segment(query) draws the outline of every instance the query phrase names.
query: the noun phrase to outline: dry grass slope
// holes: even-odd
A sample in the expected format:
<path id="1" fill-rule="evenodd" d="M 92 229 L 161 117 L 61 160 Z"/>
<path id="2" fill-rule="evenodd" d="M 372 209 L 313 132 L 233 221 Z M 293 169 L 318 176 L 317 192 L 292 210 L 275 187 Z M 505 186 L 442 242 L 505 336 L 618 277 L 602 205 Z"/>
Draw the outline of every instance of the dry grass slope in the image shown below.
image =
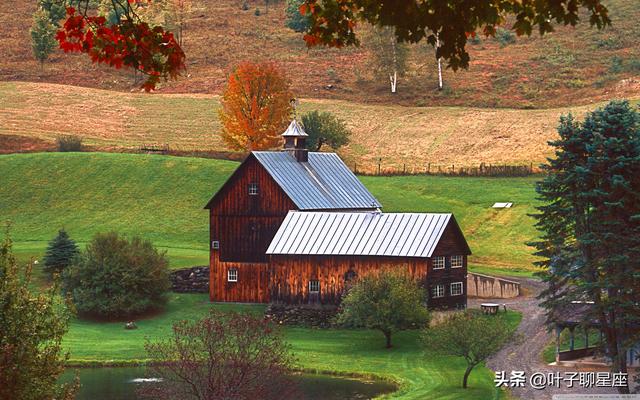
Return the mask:
<path id="1" fill-rule="evenodd" d="M 436 70 L 433 49 L 424 45 L 411 46 L 410 73 L 400 81 L 398 96 L 389 94 L 387 79 L 375 79 L 369 72 L 366 61 L 370 55 L 365 42 L 362 48 L 334 49 L 307 49 L 299 35 L 285 27 L 284 0 L 272 1 L 266 14 L 263 0 L 248 0 L 249 9 L 243 12 L 240 0 L 196 0 L 198 6 L 188 20 L 184 45 L 188 58 L 186 76 L 161 88 L 162 92 L 219 94 L 225 80 L 225 75 L 233 65 L 243 60 L 277 60 L 292 80 L 295 92 L 301 97 L 326 98 L 382 104 L 499 107 L 526 108 L 555 107 L 636 95 L 640 92 L 640 48 L 636 45 L 640 33 L 640 3 L 636 0 L 606 0 L 612 15 L 613 27 L 603 31 L 589 28 L 587 21 L 582 21 L 576 28 L 559 27 L 556 32 L 544 37 L 518 38 L 515 43 L 504 46 L 495 38 L 482 38 L 479 43 L 470 44 L 472 63 L 469 71 L 445 72 L 446 89 L 439 93 L 436 89 Z M 11 7 L 0 7 L 3 42 L 0 60 L 0 80 L 60 83 L 126 91 L 138 89 L 130 71 L 117 71 L 94 65 L 84 56 L 55 54 L 42 71 L 31 55 L 29 28 L 36 3 L 31 0 L 14 0 Z M 615 65 L 614 56 L 623 61 L 619 69 Z M 261 16 L 253 15 L 256 7 L 262 10 Z"/>
<path id="2" fill-rule="evenodd" d="M 408 171 L 423 170 L 427 164 L 469 166 L 481 163 L 541 163 L 550 152 L 547 142 L 555 138 L 555 130 L 560 114 L 571 112 L 580 117 L 596 105 L 538 110 L 496 109 L 457 107 L 415 107 L 372 105 L 339 100 L 317 99 L 302 99 L 301 113 L 314 109 L 331 111 L 347 122 L 354 133 L 352 143 L 340 152 L 351 166 L 356 162 L 359 170 L 373 170 L 380 157 L 384 168 L 400 168 L 406 163 Z M 219 134 L 220 128 L 217 114 L 218 96 L 199 94 L 157 94 L 125 93 L 53 84 L 11 82 L 0 84 L 0 140 L 0 152 L 9 142 L 14 146 L 6 151 L 26 151 L 51 146 L 59 134 L 74 134 L 83 137 L 85 143 L 105 150 L 135 148 L 143 144 L 167 144 L 173 149 L 226 151 Z"/>

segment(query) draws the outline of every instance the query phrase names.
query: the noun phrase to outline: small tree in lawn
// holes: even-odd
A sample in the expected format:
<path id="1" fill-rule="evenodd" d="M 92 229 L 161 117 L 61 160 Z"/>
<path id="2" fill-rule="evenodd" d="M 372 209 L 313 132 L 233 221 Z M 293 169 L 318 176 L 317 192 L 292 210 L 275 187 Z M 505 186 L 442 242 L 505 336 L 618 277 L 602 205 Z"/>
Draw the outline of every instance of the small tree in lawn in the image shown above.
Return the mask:
<path id="1" fill-rule="evenodd" d="M 387 27 L 374 27 L 366 40 L 371 50 L 370 66 L 375 73 L 389 80 L 391 93 L 397 93 L 397 82 L 398 76 L 402 76 L 406 71 L 407 45 L 403 43 L 399 43 L 393 28 Z"/>
<path id="2" fill-rule="evenodd" d="M 336 322 L 346 327 L 358 327 L 379 330 L 385 335 L 387 349 L 392 347 L 392 334 L 399 331 L 424 327 L 429 322 L 429 314 L 424 304 L 426 297 L 424 290 L 412 279 L 404 274 L 389 272 L 382 272 L 378 275 L 369 275 L 362 278 L 353 285 L 342 301 L 341 310 L 337 316 Z"/>
<path id="3" fill-rule="evenodd" d="M 29 264 L 22 272 L 12 252 L 12 243 L 8 234 L 0 245 L 0 399 L 23 400 L 73 400 L 76 384 L 59 385 L 57 380 L 64 370 L 64 365 L 69 355 L 62 352 L 62 339 L 68 328 L 68 324 L 71 314 L 70 310 L 58 294 L 59 290 L 56 285 L 37 295 L 30 287 L 33 268 Z"/>
<path id="4" fill-rule="evenodd" d="M 307 148 L 312 151 L 319 151 L 323 145 L 327 145 L 333 149 L 337 149 L 342 146 L 347 144 L 349 141 L 350 132 L 343 121 L 339 119 L 329 112 L 324 112 L 312 111 L 302 116 L 302 122 L 305 132 L 309 135 L 306 141 Z"/>
<path id="5" fill-rule="evenodd" d="M 169 287 L 168 263 L 165 253 L 159 251 L 149 242 L 136 237 L 129 240 L 113 233 L 97 234 L 87 246 L 86 251 L 76 258 L 73 264 L 66 268 L 63 274 L 64 289 L 72 298 L 79 313 L 91 317 L 114 319 L 126 318 L 162 308 L 167 301 L 166 294 Z"/>
<path id="6" fill-rule="evenodd" d="M 428 355 L 437 354 L 464 358 L 467 363 L 467 367 L 462 380 L 462 387 L 467 388 L 468 378 L 474 367 L 502 348 L 512 335 L 514 331 L 502 316 L 485 316 L 473 311 L 466 311 L 451 315 L 444 321 L 436 326 L 425 330 L 422 337 Z"/>
<path id="7" fill-rule="evenodd" d="M 176 322 L 173 326 L 173 334 L 168 338 L 146 343 L 145 347 L 151 361 L 149 369 L 151 376 L 161 378 L 161 382 L 141 388 L 140 393 L 143 397 L 162 400 L 176 399 L 213 400 L 223 399 L 246 400 L 264 399 L 269 400 L 283 400 L 301 398 L 290 378 L 293 362 L 288 346 L 284 343 L 281 336 L 270 322 L 260 317 L 232 312 L 227 313 L 211 309 L 210 314 L 201 320 Z"/>
<path id="8" fill-rule="evenodd" d="M 72 263 L 73 259 L 78 255 L 79 251 L 75 241 L 70 238 L 64 229 L 60 229 L 56 237 L 49 242 L 43 261 L 43 268 L 48 274 L 60 273 L 68 266 Z"/>
<path id="9" fill-rule="evenodd" d="M 33 16 L 33 24 L 30 31 L 32 42 L 32 48 L 34 56 L 40 63 L 42 69 L 45 62 L 56 47 L 55 35 L 57 30 L 50 20 L 49 14 L 44 9 L 38 9 Z"/>
<path id="10" fill-rule="evenodd" d="M 258 63 L 244 62 L 235 68 L 229 77 L 227 86 L 222 97 L 222 105 L 219 114 L 222 125 L 222 137 L 229 147 L 235 150 L 242 150 L 247 151 L 268 149 L 277 145 L 281 139 L 279 135 L 287 128 L 291 113 L 291 101 L 292 95 L 289 89 L 289 82 L 273 63 Z"/>

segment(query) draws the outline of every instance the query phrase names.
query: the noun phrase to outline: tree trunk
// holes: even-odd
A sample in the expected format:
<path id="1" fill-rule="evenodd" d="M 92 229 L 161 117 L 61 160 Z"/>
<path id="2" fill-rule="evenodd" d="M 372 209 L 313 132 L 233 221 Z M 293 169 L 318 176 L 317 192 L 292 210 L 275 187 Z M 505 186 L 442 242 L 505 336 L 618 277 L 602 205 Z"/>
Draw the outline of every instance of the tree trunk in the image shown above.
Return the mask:
<path id="1" fill-rule="evenodd" d="M 437 57 L 437 51 L 439 48 L 439 37 L 436 33 L 436 53 L 438 69 L 438 90 L 442 90 L 443 88 L 443 83 L 442 72 L 441 61 L 442 61 L 441 57 Z"/>
<path id="2" fill-rule="evenodd" d="M 397 73 L 395 70 L 394 73 L 389 75 L 391 87 L 391 93 L 396 93 L 397 83 Z"/>
<path id="3" fill-rule="evenodd" d="M 391 40 L 393 60 L 393 75 L 390 74 L 391 86 L 391 93 L 396 93 L 397 87 L 397 70 L 398 66 L 397 57 L 397 51 L 396 44 L 397 40 L 394 33 L 394 35 L 391 35 Z"/>
<path id="4" fill-rule="evenodd" d="M 467 382 L 468 384 L 468 378 L 471 372 L 474 367 L 474 365 L 470 364 L 469 363 L 464 374 L 462 387 L 466 389 L 468 387 Z"/>
<path id="5" fill-rule="evenodd" d="M 391 336 L 391 332 L 387 331 L 383 331 L 384 335 L 385 335 L 386 343 L 386 347 L 387 349 L 392 348 Z"/>

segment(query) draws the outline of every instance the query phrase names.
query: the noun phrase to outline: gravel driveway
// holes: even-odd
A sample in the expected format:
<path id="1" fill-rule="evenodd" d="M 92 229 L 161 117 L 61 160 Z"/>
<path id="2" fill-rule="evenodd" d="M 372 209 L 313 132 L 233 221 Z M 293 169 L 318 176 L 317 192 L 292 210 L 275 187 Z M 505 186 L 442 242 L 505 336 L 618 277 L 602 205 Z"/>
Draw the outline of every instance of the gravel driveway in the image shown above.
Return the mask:
<path id="1" fill-rule="evenodd" d="M 559 367 L 553 367 L 544 363 L 541 355 L 544 348 L 552 338 L 552 334 L 547 332 L 545 325 L 545 310 L 539 307 L 539 301 L 536 297 L 544 287 L 542 282 L 532 279 L 518 279 L 508 278 L 520 282 L 524 291 L 525 295 L 514 299 L 485 299 L 469 298 L 469 308 L 480 308 L 480 303 L 493 302 L 501 304 L 506 304 L 508 309 L 516 310 L 523 314 L 521 323 L 516 334 L 516 340 L 512 341 L 487 362 L 487 366 L 494 371 L 505 371 L 508 377 L 512 371 L 525 371 L 527 377 L 536 372 L 542 372 L 546 373 L 559 372 L 564 375 L 565 372 L 578 372 L 577 368 Z M 575 394 L 592 394 L 617 393 L 616 389 L 606 388 L 598 388 L 586 389 L 581 387 L 567 388 L 565 384 L 561 383 L 560 388 L 548 387 L 544 390 L 533 389 L 528 383 L 524 386 L 510 389 L 514 396 L 521 399 L 551 399 L 554 394 L 568 393 Z"/>

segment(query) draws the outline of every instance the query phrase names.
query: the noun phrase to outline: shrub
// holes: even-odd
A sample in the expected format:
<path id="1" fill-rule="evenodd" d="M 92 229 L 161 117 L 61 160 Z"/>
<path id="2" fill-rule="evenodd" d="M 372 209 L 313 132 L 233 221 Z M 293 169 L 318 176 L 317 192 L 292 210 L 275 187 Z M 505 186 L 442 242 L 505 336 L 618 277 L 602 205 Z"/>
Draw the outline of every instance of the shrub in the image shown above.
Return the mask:
<path id="1" fill-rule="evenodd" d="M 79 152 L 83 150 L 82 142 L 82 138 L 78 136 L 72 135 L 64 135 L 56 137 L 56 141 L 58 152 Z"/>
<path id="2" fill-rule="evenodd" d="M 610 61 L 609 72 L 615 74 L 619 73 L 623 71 L 623 60 L 621 57 L 617 56 L 613 56 Z"/>
<path id="3" fill-rule="evenodd" d="M 249 5 L 247 0 L 244 0 L 242 4 L 241 10 L 245 11 L 249 10 Z"/>
<path id="4" fill-rule="evenodd" d="M 159 383 L 152 385 L 143 385 L 140 390 L 142 396 L 154 400 L 195 398 L 204 399 L 255 399 L 274 400 L 299 399 L 300 395 L 290 377 L 294 361 L 289 348 L 271 322 L 262 317 L 232 312 L 227 312 L 211 309 L 209 315 L 198 321 L 181 321 L 174 324 L 171 336 L 154 342 L 147 342 L 145 346 L 150 362 L 149 371 L 151 376 L 161 378 Z M 194 392 L 200 396 L 184 396 Z"/>
<path id="5" fill-rule="evenodd" d="M 71 264 L 74 259 L 78 254 L 78 248 L 75 242 L 68 235 L 64 229 L 60 229 L 56 237 L 49 242 L 43 261 L 43 270 L 49 274 L 60 273 Z"/>
<path id="6" fill-rule="evenodd" d="M 309 28 L 310 24 L 309 15 L 302 15 L 299 10 L 300 7 L 305 0 L 287 0 L 286 7 L 286 13 L 287 17 L 286 26 L 296 32 L 305 32 Z"/>
<path id="7" fill-rule="evenodd" d="M 502 47 L 504 47 L 509 44 L 512 44 L 516 42 L 516 36 L 512 31 L 502 28 L 498 28 L 496 31 L 495 37 Z"/>
<path id="8" fill-rule="evenodd" d="M 640 58 L 631 58 L 627 63 L 625 69 L 631 72 L 640 72 Z"/>
<path id="9" fill-rule="evenodd" d="M 63 285 L 66 292 L 70 294 L 80 314 L 91 317 L 117 319 L 134 316 L 163 307 L 166 302 L 166 293 L 169 287 L 168 262 L 164 253 L 155 249 L 149 241 L 145 241 L 138 237 L 128 240 L 115 233 L 96 234 L 85 250 L 63 273 Z"/>
<path id="10" fill-rule="evenodd" d="M 261 14 L 260 9 L 258 8 L 256 8 L 254 12 L 255 17 L 256 16 L 260 16 Z"/>
<path id="11" fill-rule="evenodd" d="M 396 332 L 413 328 L 422 328 L 428 324 L 429 314 L 425 306 L 426 293 L 414 280 L 403 274 L 387 272 L 382 272 L 379 276 L 369 275 L 356 282 L 347 293 L 341 304 L 341 310 L 336 319 L 337 323 L 346 327 L 375 329 L 381 331 L 386 339 L 386 348 L 392 348 L 391 335 Z"/>

